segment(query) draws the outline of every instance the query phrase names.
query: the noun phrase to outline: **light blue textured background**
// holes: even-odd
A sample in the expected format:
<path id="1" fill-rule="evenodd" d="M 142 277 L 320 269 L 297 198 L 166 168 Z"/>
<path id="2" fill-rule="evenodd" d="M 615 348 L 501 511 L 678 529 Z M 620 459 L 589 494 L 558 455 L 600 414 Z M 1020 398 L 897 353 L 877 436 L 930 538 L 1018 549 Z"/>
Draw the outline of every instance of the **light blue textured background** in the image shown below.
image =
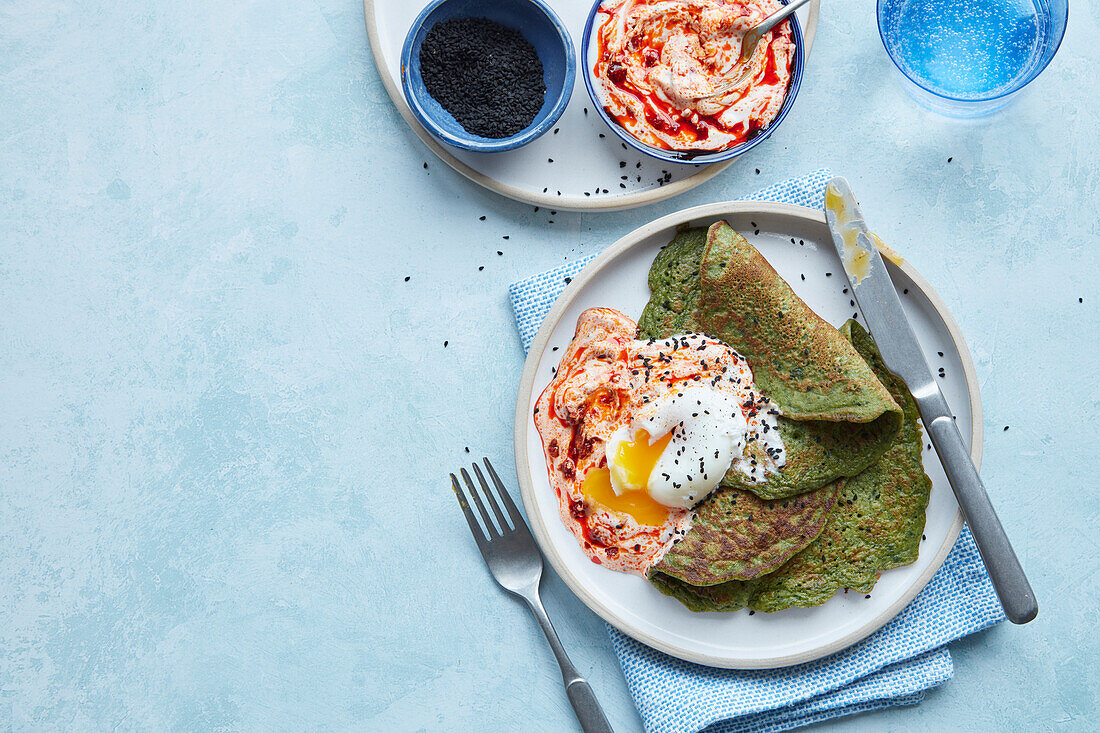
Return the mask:
<path id="1" fill-rule="evenodd" d="M 944 120 L 916 108 L 891 77 L 868 3 L 827 2 L 799 102 L 780 130 L 751 156 L 687 195 L 642 210 L 598 215 L 537 212 L 478 189 L 432 158 L 394 112 L 371 62 L 359 3 L 79 3 L 34 1 L 0 6 L 0 729 L 163 729 L 570 730 L 574 724 L 551 656 L 528 613 L 490 584 L 444 479 L 471 447 L 510 473 L 513 399 L 522 360 L 506 293 L 506 283 L 600 248 L 645 220 L 693 204 L 725 199 L 820 166 L 848 176 L 878 230 L 930 280 L 951 306 L 974 353 L 987 412 L 984 475 L 1041 601 L 1040 619 L 1027 627 L 1002 626 L 952 646 L 957 676 L 915 709 L 887 710 L 819 728 L 1085 730 L 1097 727 L 1098 455 L 1100 127 L 1096 1 L 1075 2 L 1067 42 L 1041 81 L 1006 111 L 978 123 Z M 544 595 L 565 643 L 622 732 L 639 727 L 602 623 L 551 577 Z"/>

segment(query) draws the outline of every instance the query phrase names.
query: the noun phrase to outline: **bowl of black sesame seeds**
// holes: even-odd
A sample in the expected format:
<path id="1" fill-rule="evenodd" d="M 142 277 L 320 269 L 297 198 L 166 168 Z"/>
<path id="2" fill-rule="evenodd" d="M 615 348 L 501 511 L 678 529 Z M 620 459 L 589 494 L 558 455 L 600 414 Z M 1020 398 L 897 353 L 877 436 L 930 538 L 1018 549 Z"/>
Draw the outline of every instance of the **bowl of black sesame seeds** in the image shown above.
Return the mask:
<path id="1" fill-rule="evenodd" d="M 490 153 L 519 149 L 552 128 L 565 109 L 572 94 L 577 70 L 573 40 L 557 15 L 540 0 L 435 0 L 416 18 L 409 31 L 402 50 L 401 77 L 403 92 L 413 113 L 422 126 L 445 143 L 466 150 Z"/>

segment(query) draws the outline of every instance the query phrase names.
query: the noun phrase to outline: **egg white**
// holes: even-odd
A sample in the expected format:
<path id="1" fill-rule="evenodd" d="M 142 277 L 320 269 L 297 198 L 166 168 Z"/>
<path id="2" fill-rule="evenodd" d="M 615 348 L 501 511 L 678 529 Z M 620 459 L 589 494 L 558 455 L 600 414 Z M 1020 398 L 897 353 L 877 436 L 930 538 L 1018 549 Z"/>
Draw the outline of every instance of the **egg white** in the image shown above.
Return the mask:
<path id="1" fill-rule="evenodd" d="M 645 488 L 654 500 L 668 507 L 685 509 L 693 507 L 716 488 L 735 458 L 743 454 L 748 426 L 740 405 L 731 394 L 701 386 L 691 386 L 670 392 L 638 413 L 631 424 L 620 426 L 610 437 L 606 448 L 612 485 L 616 493 L 644 487 L 622 485 L 620 471 L 615 470 L 614 459 L 622 442 L 633 440 L 638 429 L 646 430 L 652 444 L 671 432 L 672 438 L 655 463 Z"/>

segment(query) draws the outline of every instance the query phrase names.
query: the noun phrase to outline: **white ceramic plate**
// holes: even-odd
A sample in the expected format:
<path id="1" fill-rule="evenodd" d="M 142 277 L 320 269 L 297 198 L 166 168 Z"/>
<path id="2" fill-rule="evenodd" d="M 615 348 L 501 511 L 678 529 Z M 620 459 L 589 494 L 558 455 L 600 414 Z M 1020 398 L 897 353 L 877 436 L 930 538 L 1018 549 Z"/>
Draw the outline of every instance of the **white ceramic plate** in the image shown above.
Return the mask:
<path id="1" fill-rule="evenodd" d="M 577 275 L 549 312 L 529 352 L 519 391 L 515 425 L 516 466 L 527 517 L 542 550 L 562 579 L 586 605 L 625 634 L 676 657 L 712 666 L 734 668 L 769 668 L 801 663 L 833 653 L 864 638 L 895 616 L 925 585 L 941 565 L 961 529 L 963 517 L 934 451 L 924 452 L 925 469 L 933 482 L 925 533 L 917 563 L 884 572 L 870 596 L 841 591 L 823 606 L 772 613 L 693 613 L 671 597 L 663 595 L 642 578 L 615 572 L 590 562 L 559 518 L 556 497 L 548 481 L 542 446 L 532 419 L 532 408 L 572 336 L 578 315 L 588 307 L 607 305 L 637 319 L 649 297 L 646 276 L 652 260 L 682 222 L 703 226 L 724 218 L 758 248 L 778 272 L 817 313 L 838 327 L 857 310 L 841 290 L 848 285 L 821 212 L 793 205 L 750 202 L 730 202 L 691 208 L 656 220 L 623 237 Z M 980 465 L 982 423 L 978 384 L 969 352 L 955 322 L 940 298 L 910 264 L 887 264 L 908 314 L 933 371 L 942 365 L 947 375 L 939 382 L 976 463 Z"/>
<path id="2" fill-rule="evenodd" d="M 594 111 L 583 81 L 584 56 L 578 52 L 577 77 L 570 104 L 556 125 L 559 133 L 550 132 L 520 150 L 489 154 L 465 151 L 443 144 L 426 131 L 413 116 L 401 91 L 400 62 L 402 45 L 411 23 L 431 0 L 364 0 L 366 26 L 374 60 L 389 96 L 408 125 L 438 158 L 472 181 L 512 199 L 563 210 L 617 210 L 655 202 L 686 191 L 710 179 L 732 162 L 753 160 L 752 152 L 731 161 L 704 166 L 678 165 L 655 160 L 621 143 Z M 592 0 L 550 0 L 549 4 L 567 26 L 575 44 L 580 44 Z M 797 12 L 804 34 L 805 55 L 808 62 L 817 24 L 819 0 Z M 664 182 L 665 172 L 672 178 Z"/>

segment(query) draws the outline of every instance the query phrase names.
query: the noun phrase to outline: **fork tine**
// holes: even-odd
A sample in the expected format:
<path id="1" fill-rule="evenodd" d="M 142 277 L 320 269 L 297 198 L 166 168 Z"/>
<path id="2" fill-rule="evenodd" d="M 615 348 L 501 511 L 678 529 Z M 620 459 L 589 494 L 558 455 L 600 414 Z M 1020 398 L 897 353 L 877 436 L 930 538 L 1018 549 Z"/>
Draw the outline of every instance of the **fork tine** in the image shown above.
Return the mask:
<path id="1" fill-rule="evenodd" d="M 518 529 L 522 527 L 526 529 L 526 525 L 522 516 L 513 501 L 509 493 L 500 479 L 488 458 L 483 458 L 483 461 L 490 475 L 508 510 L 513 526 Z"/>
<path id="2" fill-rule="evenodd" d="M 451 472 L 450 476 L 452 480 L 452 489 L 464 514 L 473 535 L 480 549 L 486 539 L 473 514 L 465 497 L 455 474 Z"/>
<path id="3" fill-rule="evenodd" d="M 497 502 L 493 492 L 486 481 L 478 465 L 475 462 L 472 467 L 485 495 L 499 522 L 502 534 L 505 534 L 511 530 L 498 503 Z"/>
<path id="4" fill-rule="evenodd" d="M 499 535 L 496 528 L 493 524 L 487 511 L 477 491 L 474 486 L 469 474 L 465 468 L 461 468 L 460 472 L 466 484 L 469 493 L 477 507 L 484 522 L 485 530 L 489 540 L 498 539 Z"/>

